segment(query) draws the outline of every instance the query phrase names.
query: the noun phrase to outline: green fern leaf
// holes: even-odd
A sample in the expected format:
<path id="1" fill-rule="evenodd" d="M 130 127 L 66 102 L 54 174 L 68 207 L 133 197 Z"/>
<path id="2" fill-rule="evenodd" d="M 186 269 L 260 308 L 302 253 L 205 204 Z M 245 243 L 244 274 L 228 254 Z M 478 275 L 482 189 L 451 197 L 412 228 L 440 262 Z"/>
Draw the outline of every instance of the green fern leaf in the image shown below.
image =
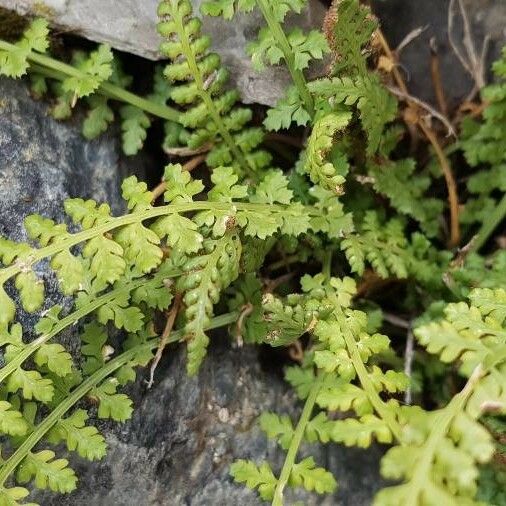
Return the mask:
<path id="1" fill-rule="evenodd" d="M 268 463 L 264 462 L 259 466 L 250 461 L 242 460 L 237 460 L 230 466 L 230 473 L 236 482 L 241 483 L 245 483 L 248 488 L 253 489 L 258 488 L 259 493 L 261 498 L 266 501 L 272 500 L 277 481 Z"/>
<path id="2" fill-rule="evenodd" d="M 80 336 L 82 344 L 81 347 L 81 352 L 86 358 L 83 367 L 83 372 L 88 375 L 91 374 L 100 368 L 105 363 L 104 346 L 106 344 L 108 336 L 105 327 L 93 321 L 84 325 L 84 329 Z"/>
<path id="3" fill-rule="evenodd" d="M 168 245 L 172 248 L 176 248 L 182 252 L 187 253 L 197 253 L 202 247 L 203 241 L 203 237 L 198 231 L 197 224 L 185 217 L 176 214 L 172 214 L 158 219 L 151 227 L 158 237 L 162 239 L 166 239 Z"/>
<path id="4" fill-rule="evenodd" d="M 107 380 L 90 392 L 91 396 L 97 399 L 99 403 L 98 412 L 98 418 L 110 418 L 119 422 L 123 422 L 129 419 L 133 411 L 132 402 L 128 395 L 116 393 L 117 386 L 114 380 Z"/>
<path id="5" fill-rule="evenodd" d="M 260 415 L 260 427 L 266 434 L 268 438 L 277 440 L 281 447 L 286 450 L 288 448 L 293 437 L 294 431 L 292 423 L 290 419 L 287 415 L 279 416 L 276 413 L 265 412 Z"/>
<path id="6" fill-rule="evenodd" d="M 39 506 L 34 503 L 19 502 L 29 495 L 30 492 L 26 489 L 22 487 L 14 487 L 8 488 L 0 487 L 0 504 L 3 506 Z"/>
<path id="7" fill-rule="evenodd" d="M 288 90 L 286 96 L 278 101 L 275 107 L 268 110 L 264 125 L 268 131 L 277 131 L 281 129 L 288 129 L 293 121 L 299 126 L 305 126 L 311 119 L 309 114 L 305 109 L 302 101 L 295 86 L 291 86 Z"/>
<path id="8" fill-rule="evenodd" d="M 293 466 L 290 476 L 290 485 L 295 486 L 302 486 L 309 491 L 315 491 L 320 494 L 331 493 L 335 491 L 337 487 L 337 483 L 331 473 L 322 468 L 316 466 L 313 457 L 308 457 Z"/>
<path id="9" fill-rule="evenodd" d="M 97 318 L 99 322 L 105 325 L 108 321 L 112 321 L 118 329 L 124 329 L 130 332 L 135 332 L 141 329 L 143 325 L 144 314 L 142 312 L 138 307 L 130 305 L 129 294 L 123 294 L 114 300 L 103 305 L 97 310 Z"/>
<path id="10" fill-rule="evenodd" d="M 61 493 L 69 493 L 75 489 L 77 484 L 77 478 L 73 470 L 68 467 L 68 461 L 65 459 L 54 459 L 55 453 L 49 450 L 43 450 L 36 453 L 29 453 L 25 458 L 19 467 L 17 473 L 17 480 L 21 483 L 26 483 L 34 479 L 36 488 L 47 489 Z"/>
<path id="11" fill-rule="evenodd" d="M 215 17 L 221 16 L 225 19 L 232 19 L 232 18 L 236 12 L 250 12 L 255 5 L 255 0 L 213 0 L 209 1 L 206 1 L 202 4 L 201 9 L 202 14 Z"/>
<path id="12" fill-rule="evenodd" d="M 28 312 L 33 313 L 42 307 L 45 298 L 43 282 L 37 278 L 33 271 L 26 272 L 22 272 L 17 275 L 15 281 L 15 285 L 19 293 L 23 307 Z"/>
<path id="13" fill-rule="evenodd" d="M 8 378 L 6 386 L 8 392 L 17 392 L 18 390 L 22 390 L 23 399 L 31 400 L 32 398 L 45 403 L 51 401 L 54 393 L 54 388 L 50 379 L 44 378 L 41 375 L 38 371 L 17 368 Z"/>
<path id="14" fill-rule="evenodd" d="M 28 424 L 21 413 L 15 409 L 11 403 L 3 400 L 0 403 L 0 432 L 13 436 L 22 436 L 26 434 L 29 428 Z"/>
<path id="15" fill-rule="evenodd" d="M 71 372 L 73 364 L 72 357 L 61 344 L 53 343 L 49 344 L 43 344 L 36 352 L 34 358 L 35 363 L 40 367 L 46 365 L 49 370 L 61 377 L 65 376 Z"/>
<path id="16" fill-rule="evenodd" d="M 113 55 L 109 46 L 101 43 L 95 51 L 91 52 L 88 58 L 80 65 L 80 69 L 86 74 L 81 77 L 72 76 L 65 79 L 62 84 L 63 91 L 71 93 L 78 98 L 90 95 L 99 87 L 102 82 L 107 80 L 112 75 L 112 67 Z"/>
<path id="17" fill-rule="evenodd" d="M 78 409 L 70 416 L 66 418 L 62 418 L 51 430 L 48 434 L 48 441 L 56 444 L 64 440 L 69 451 L 76 451 L 82 457 L 92 461 L 105 457 L 107 446 L 104 438 L 94 426 L 85 426 L 88 415 L 85 410 Z"/>
<path id="18" fill-rule="evenodd" d="M 47 49 L 49 45 L 48 36 L 49 32 L 48 28 L 48 24 L 45 19 L 39 18 L 32 21 L 29 26 L 25 31 L 21 40 L 15 44 L 14 49 L 10 50 L 4 50 L 0 51 L 0 73 L 9 77 L 18 78 L 25 74 L 29 66 L 27 58 L 31 51 L 35 51 L 43 54 Z"/>
<path id="19" fill-rule="evenodd" d="M 347 446 L 357 446 L 363 448 L 368 448 L 371 444 L 374 436 L 379 443 L 391 443 L 393 439 L 392 434 L 387 424 L 383 420 L 372 414 L 367 414 L 358 419 L 349 418 L 345 420 L 335 421 L 332 430 L 332 439 L 336 442 L 342 443 Z"/>
<path id="20" fill-rule="evenodd" d="M 90 108 L 82 125 L 82 133 L 86 139 L 94 139 L 107 130 L 109 124 L 113 122 L 114 118 L 114 114 L 111 108 L 109 107 L 107 98 L 100 95 L 93 95 L 88 98 L 88 104 Z"/>
<path id="21" fill-rule="evenodd" d="M 170 164 L 166 166 L 164 174 L 164 181 L 166 182 L 167 188 L 164 194 L 165 203 L 178 203 L 191 202 L 193 201 L 193 197 L 203 191 L 204 186 L 200 180 L 193 180 L 188 172 L 183 171 L 181 164 Z"/>
<path id="22" fill-rule="evenodd" d="M 122 136 L 122 144 L 123 152 L 129 156 L 137 154 L 142 148 L 147 135 L 147 130 L 151 124 L 151 121 L 144 111 L 134 106 L 128 105 L 120 109 Z"/>
<path id="23" fill-rule="evenodd" d="M 287 38 L 292 48 L 294 55 L 294 67 L 299 70 L 303 70 L 307 68 L 311 59 L 322 59 L 324 55 L 330 51 L 326 40 L 324 34 L 316 30 L 312 30 L 305 34 L 300 28 L 296 28 L 289 33 Z"/>
<path id="24" fill-rule="evenodd" d="M 319 441 L 323 443 L 328 443 L 331 439 L 333 423 L 327 416 L 324 412 L 320 412 L 320 413 L 309 421 L 306 426 L 305 433 L 305 439 L 310 442 L 314 442 Z"/>
<path id="25" fill-rule="evenodd" d="M 342 131 L 349 123 L 351 119 L 351 113 L 343 112 L 325 116 L 316 122 L 313 128 L 308 144 L 305 161 L 305 167 L 313 183 L 322 185 L 325 188 L 338 194 L 342 193 L 341 186 L 344 182 L 344 174 L 338 172 L 334 164 L 326 160 L 327 156 L 333 145 L 333 138 L 337 132 Z"/>

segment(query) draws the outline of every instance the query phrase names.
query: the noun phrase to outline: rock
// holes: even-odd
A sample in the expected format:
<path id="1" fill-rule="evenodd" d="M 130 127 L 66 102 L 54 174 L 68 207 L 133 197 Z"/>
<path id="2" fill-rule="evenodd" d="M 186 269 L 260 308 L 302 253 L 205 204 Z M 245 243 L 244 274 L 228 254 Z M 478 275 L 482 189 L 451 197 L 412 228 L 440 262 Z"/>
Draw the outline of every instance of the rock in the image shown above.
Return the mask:
<path id="1" fill-rule="evenodd" d="M 81 134 L 77 121 L 72 125 L 54 120 L 47 113 L 47 102 L 32 100 L 24 83 L 0 77 L 0 151 L 1 155 L 0 174 L 0 234 L 17 240 L 25 238 L 22 228 L 23 217 L 31 213 L 39 213 L 55 219 L 63 219 L 63 201 L 69 197 L 94 198 L 99 201 L 108 201 L 117 213 L 123 206 L 119 191 L 120 184 L 127 172 L 126 167 L 119 167 L 120 151 L 119 144 L 111 132 L 91 142 L 86 142 Z"/>
<path id="2" fill-rule="evenodd" d="M 392 47 L 396 47 L 408 33 L 419 27 L 428 27 L 423 33 L 402 50 L 401 57 L 402 70 L 407 79 L 407 84 L 411 94 L 435 104 L 435 97 L 430 70 L 430 38 L 435 37 L 437 43 L 441 74 L 448 103 L 451 107 L 457 106 L 469 93 L 473 87 L 473 82 L 460 63 L 451 48 L 448 39 L 448 0 L 426 0 L 422 2 L 415 0 L 373 0 L 374 10 L 380 20 L 384 32 Z M 489 72 L 491 62 L 499 56 L 501 47 L 506 43 L 506 2 L 502 0 L 464 0 L 472 28 L 476 49 L 480 53 L 485 35 L 491 38 L 490 50 L 488 54 L 486 68 Z M 456 40 L 460 42 L 459 35 L 462 25 L 461 18 L 455 17 Z"/>
<path id="3" fill-rule="evenodd" d="M 255 492 L 233 482 L 229 474 L 229 466 L 237 458 L 250 458 L 259 463 L 267 459 L 278 471 L 285 453 L 265 438 L 256 423 L 257 416 L 263 411 L 269 410 L 284 414 L 298 412 L 296 398 L 278 376 L 261 368 L 254 348 L 231 349 L 228 340 L 215 338 L 198 377 L 189 379 L 184 371 L 184 352 L 170 347 L 156 372 L 156 382 L 151 390 L 146 390 L 145 381 L 147 371 L 140 371 L 140 378 L 129 392 L 134 400 L 135 408 L 132 420 L 124 424 L 100 424 L 109 445 L 107 456 L 100 462 L 90 463 L 70 457 L 80 479 L 78 490 L 66 496 L 37 492 L 33 498 L 45 506 L 108 506 L 116 504 L 124 506 L 180 506 L 235 505 L 250 506 L 262 504 Z M 373 494 L 382 484 L 378 474 L 379 450 L 355 450 L 333 445 L 311 445 L 311 452 L 305 447 L 303 454 L 312 454 L 317 462 L 332 470 L 339 483 L 339 491 L 332 497 L 320 498 L 315 494 L 294 494 L 288 489 L 286 505 L 301 499 L 305 505 L 322 505 L 365 506 L 371 504 Z"/>
<path id="4" fill-rule="evenodd" d="M 160 42 L 156 29 L 156 11 L 159 0 L 122 0 L 119 7 L 117 0 L 46 0 L 42 3 L 38 0 L 0 0 L 0 6 L 17 11 L 22 14 L 28 13 L 47 17 L 55 26 L 95 41 L 109 43 L 112 47 L 155 60 L 162 58 L 158 50 Z M 252 40 L 259 28 L 265 24 L 260 13 L 237 16 L 232 22 L 205 16 L 203 30 L 212 36 L 213 47 L 221 56 L 231 72 L 232 80 L 239 90 L 245 103 L 258 103 L 272 105 L 283 95 L 290 78 L 285 69 L 271 67 L 260 73 L 253 70 L 250 59 L 245 52 L 246 44 Z M 319 0 L 310 0 L 304 15 L 291 17 L 291 23 L 306 27 L 321 27 L 325 9 Z M 193 0 L 194 12 L 198 13 L 202 0 Z"/>
<path id="5" fill-rule="evenodd" d="M 36 213 L 60 222 L 64 220 L 63 203 L 66 198 L 73 197 L 93 198 L 100 202 L 108 202 L 115 213 L 122 212 L 124 205 L 120 192 L 121 181 L 130 171 L 131 161 L 127 161 L 120 155 L 121 149 L 117 136 L 111 131 L 90 142 L 84 140 L 79 127 L 80 117 L 67 123 L 59 122 L 48 116 L 48 103 L 32 100 L 26 83 L 1 77 L 0 84 L 0 235 L 18 241 L 26 241 L 27 237 L 23 227 L 23 220 L 27 215 Z M 63 302 L 58 292 L 54 276 L 48 271 L 46 262 L 36 265 L 37 274 L 46 282 L 46 307 Z M 27 328 L 32 327 L 35 322 L 35 316 L 21 313 L 21 317 Z"/>

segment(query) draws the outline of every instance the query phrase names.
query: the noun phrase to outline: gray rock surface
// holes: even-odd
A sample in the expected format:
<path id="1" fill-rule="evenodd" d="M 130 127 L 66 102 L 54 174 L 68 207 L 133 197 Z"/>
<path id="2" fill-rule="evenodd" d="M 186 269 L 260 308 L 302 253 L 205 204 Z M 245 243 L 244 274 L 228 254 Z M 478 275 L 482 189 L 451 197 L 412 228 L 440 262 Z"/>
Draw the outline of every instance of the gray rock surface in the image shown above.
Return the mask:
<path id="1" fill-rule="evenodd" d="M 160 42 L 156 29 L 158 0 L 83 0 L 0 0 L 0 6 L 11 9 L 23 14 L 29 13 L 46 17 L 56 26 L 98 42 L 106 42 L 115 48 L 151 59 L 162 58 L 158 50 Z M 249 103 L 255 102 L 272 105 L 282 96 L 290 78 L 284 68 L 269 68 L 260 73 L 253 70 L 250 59 L 245 52 L 246 44 L 252 40 L 259 28 L 265 24 L 259 12 L 254 15 L 239 15 L 232 21 L 205 17 L 203 30 L 212 36 L 214 50 L 218 52 L 231 72 L 232 79 L 240 91 L 244 102 Z M 319 0 L 309 0 L 309 7 L 303 15 L 291 17 L 291 23 L 306 27 L 321 26 L 325 9 Z M 194 12 L 198 13 L 203 0 L 193 0 Z"/>
<path id="2" fill-rule="evenodd" d="M 435 103 L 435 98 L 430 71 L 430 55 L 429 42 L 432 37 L 436 39 L 440 63 L 441 75 L 449 106 L 458 105 L 463 98 L 467 96 L 473 86 L 472 80 L 462 67 L 451 48 L 448 39 L 448 14 L 449 0 L 373 0 L 373 7 L 380 20 L 383 30 L 392 47 L 396 47 L 408 33 L 419 27 L 428 27 L 425 31 L 405 48 L 401 53 L 402 70 L 407 78 L 407 82 L 410 92 L 414 95 Z M 471 25 L 477 51 L 481 51 L 483 40 L 486 34 L 490 37 L 490 48 L 487 59 L 487 71 L 490 67 L 490 63 L 499 56 L 501 47 L 506 43 L 506 2 L 502 0 L 464 0 Z M 462 27 L 461 19 L 455 17 L 456 39 L 459 42 L 459 31 Z"/>
<path id="3" fill-rule="evenodd" d="M 267 441 L 255 421 L 262 411 L 269 410 L 281 413 L 295 413 L 297 401 L 280 378 L 272 373 L 261 369 L 256 350 L 251 348 L 231 349 L 228 340 L 216 338 L 212 341 L 210 352 L 197 378 L 188 379 L 182 366 L 185 360 L 183 351 L 170 348 L 156 373 L 156 382 L 151 390 L 145 390 L 146 371 L 141 372 L 139 380 L 130 392 L 135 402 L 134 419 L 124 424 L 101 424 L 109 446 L 108 455 L 99 463 L 88 463 L 71 459 L 81 479 L 79 489 L 65 497 L 39 493 L 34 496 L 43 506 L 113 506 L 190 506 L 229 505 L 255 506 L 262 504 L 255 493 L 243 486 L 235 484 L 229 476 L 229 466 L 236 458 L 250 458 L 257 462 L 269 460 L 277 471 L 282 465 L 283 452 Z M 305 505 L 322 505 L 365 506 L 371 504 L 373 493 L 382 485 L 377 473 L 380 451 L 363 451 L 330 445 L 325 448 L 310 447 L 315 460 L 333 471 L 340 485 L 339 490 L 333 497 L 320 498 L 316 495 L 287 493 L 286 505 L 302 500 Z"/>
<path id="4" fill-rule="evenodd" d="M 279 376 L 280 364 L 270 364 L 268 371 L 262 368 L 255 348 L 232 349 L 228 340 L 218 338 L 212 340 L 209 355 L 198 378 L 189 379 L 185 374 L 183 350 L 173 347 L 168 349 L 156 373 L 156 382 L 151 390 L 146 390 L 145 381 L 148 371 L 140 371 L 137 383 L 129 389 L 135 408 L 132 420 L 124 424 L 97 422 L 108 443 L 108 454 L 103 461 L 89 463 L 72 454 L 68 456 L 79 477 L 79 487 L 74 493 L 64 496 L 38 491 L 29 498 L 45 506 L 103 506 L 256 505 L 260 503 L 255 493 L 233 483 L 228 474 L 229 463 L 238 458 L 269 459 L 279 470 L 283 453 L 268 442 L 254 421 L 261 412 L 267 410 L 297 414 L 300 409 L 292 393 Z M 27 214 L 36 212 L 57 219 L 62 220 L 62 200 L 69 196 L 81 196 L 110 201 L 117 212 L 122 206 L 118 191 L 120 181 L 127 171 L 122 164 L 117 141 L 109 135 L 90 142 L 83 141 L 77 124 L 56 122 L 46 115 L 46 103 L 32 101 L 24 83 L 0 78 L 0 235 L 23 240 L 22 221 Z M 312 451 L 318 463 L 329 467 L 339 480 L 340 488 L 336 496 L 320 500 L 316 495 L 302 496 L 305 504 L 338 504 L 353 506 L 369 505 L 374 492 L 380 485 L 378 474 L 379 450 L 368 451 L 350 450 L 333 445 Z M 41 263 L 38 273 L 46 279 L 48 306 L 60 301 L 48 270 Z M 74 328 L 63 338 L 67 345 L 75 346 L 77 339 Z M 34 318 L 20 312 L 19 317 L 26 328 L 33 326 Z M 66 456 L 65 448 L 58 448 L 58 456 Z M 286 504 L 293 504 L 293 497 L 289 496 Z"/>
<path id="5" fill-rule="evenodd" d="M 118 189 L 127 172 L 126 167 L 119 168 L 119 143 L 110 133 L 91 142 L 84 142 L 77 123 L 71 125 L 56 121 L 47 115 L 47 103 L 35 101 L 30 97 L 28 89 L 24 83 L 5 78 L 0 79 L 0 234 L 17 239 L 23 238 L 20 225 L 27 214 L 36 212 L 52 218 L 62 218 L 63 200 L 69 197 L 92 197 L 99 201 L 109 201 L 117 213 L 123 206 Z"/>

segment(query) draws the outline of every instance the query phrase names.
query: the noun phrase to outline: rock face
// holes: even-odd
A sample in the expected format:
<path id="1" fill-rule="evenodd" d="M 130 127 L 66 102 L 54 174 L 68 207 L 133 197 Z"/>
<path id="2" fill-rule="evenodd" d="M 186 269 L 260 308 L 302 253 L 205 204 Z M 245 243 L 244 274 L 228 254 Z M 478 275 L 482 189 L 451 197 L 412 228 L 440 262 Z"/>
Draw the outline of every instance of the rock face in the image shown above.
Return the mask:
<path id="1" fill-rule="evenodd" d="M 150 59 L 160 59 L 161 55 L 158 50 L 161 41 L 156 30 L 156 11 L 159 0 L 122 0 L 119 4 L 117 0 L 47 0 L 43 2 L 36 0 L 0 0 L 0 6 L 10 9 L 14 9 L 21 14 L 29 13 L 46 17 L 56 26 L 95 41 L 109 43 L 112 47 Z M 253 70 L 250 59 L 245 52 L 247 43 L 251 41 L 264 23 L 261 13 L 251 15 L 238 15 L 232 22 L 205 16 L 203 30 L 212 37 L 213 49 L 221 55 L 225 64 L 231 72 L 232 80 L 239 90 L 245 103 L 258 103 L 272 105 L 281 97 L 290 79 L 284 68 L 270 68 L 260 73 Z M 325 10 L 319 0 L 308 0 L 309 7 L 303 15 L 291 17 L 291 24 L 307 28 L 321 26 Z M 193 0 L 194 11 L 197 15 L 203 0 Z"/>
<path id="2" fill-rule="evenodd" d="M 135 402 L 134 418 L 126 424 L 101 425 L 109 446 L 108 454 L 103 461 L 94 463 L 73 460 L 73 465 L 80 477 L 79 489 L 65 497 L 37 493 L 34 498 L 46 506 L 111 506 L 182 506 L 235 505 L 250 506 L 263 504 L 254 492 L 233 482 L 229 475 L 229 466 L 237 458 L 250 458 L 259 463 L 267 459 L 279 470 L 282 464 L 283 452 L 267 441 L 255 422 L 260 412 L 268 410 L 284 413 L 293 413 L 296 400 L 280 378 L 260 369 L 256 350 L 249 348 L 231 349 L 227 340 L 217 338 L 212 341 L 210 352 L 197 378 L 188 379 L 182 366 L 185 360 L 183 351 L 170 348 L 156 373 L 156 383 L 150 391 L 145 388 L 146 371 L 140 373 L 141 378 L 130 392 Z M 377 473 L 379 453 L 353 450 L 331 445 L 324 449 L 312 446 L 312 454 L 317 462 L 332 470 L 340 486 L 335 496 L 322 499 L 315 495 L 287 493 L 286 505 L 301 499 L 305 505 L 332 505 L 365 506 L 371 504 L 373 493 L 382 485 Z"/>
<path id="3" fill-rule="evenodd" d="M 279 469 L 283 455 L 259 430 L 255 421 L 260 412 L 269 410 L 296 415 L 299 409 L 291 391 L 277 375 L 261 368 L 255 348 L 232 349 L 228 339 L 213 339 L 208 357 L 199 376 L 190 380 L 185 374 L 183 350 L 170 347 L 156 372 L 156 381 L 152 390 L 145 390 L 146 371 L 140 371 L 138 381 L 129 391 L 135 406 L 133 419 L 125 424 L 97 422 L 108 441 L 108 454 L 103 461 L 89 463 L 72 454 L 69 458 L 79 477 L 79 487 L 74 493 L 64 496 L 37 491 L 29 498 L 45 506 L 119 505 L 124 506 L 234 505 L 240 504 L 244 506 L 260 504 L 256 494 L 233 483 L 228 474 L 229 463 L 238 458 L 251 458 L 259 462 L 268 458 Z M 1 108 L 0 113 L 0 234 L 15 239 L 25 239 L 21 222 L 26 215 L 36 212 L 58 220 L 62 220 L 62 200 L 69 196 L 82 196 L 109 201 L 118 212 L 122 206 L 118 193 L 120 181 L 128 170 L 122 166 L 117 141 L 110 135 L 88 143 L 82 138 L 77 125 L 56 122 L 46 115 L 46 104 L 31 100 L 24 83 L 0 79 Z M 341 485 L 335 497 L 320 500 L 316 495 L 298 497 L 306 504 L 339 504 L 357 506 L 370 504 L 373 493 L 381 485 L 377 474 L 379 453 L 345 449 L 334 445 L 324 449 L 312 448 L 316 461 L 332 470 Z M 42 263 L 38 274 L 45 278 L 49 305 L 60 301 L 47 270 Z M 71 347 L 76 345 L 77 337 L 72 329 L 63 339 Z M 25 327 L 33 326 L 34 318 L 20 313 L 19 318 Z M 58 456 L 65 456 L 65 448 L 59 448 Z M 290 495 L 286 503 L 294 504 Z M 281 365 L 274 364 L 278 373 Z"/>
<path id="4" fill-rule="evenodd" d="M 448 39 L 448 16 L 449 0 L 373 0 L 374 10 L 380 19 L 383 29 L 393 49 L 397 46 L 409 32 L 419 27 L 426 27 L 426 30 L 403 50 L 400 57 L 410 93 L 423 99 L 435 103 L 435 96 L 430 73 L 430 38 L 435 37 L 438 48 L 442 81 L 449 105 L 454 106 L 458 104 L 466 97 L 473 87 L 473 82 L 460 63 L 451 48 Z M 487 34 L 490 38 L 490 48 L 487 59 L 486 69 L 490 69 L 490 63 L 499 56 L 501 47 L 506 43 L 506 2 L 502 0 L 463 0 L 468 13 L 477 52 L 481 51 L 483 40 Z M 462 36 L 462 21 L 458 14 L 455 18 L 455 39 L 461 46 Z"/>
<path id="5" fill-rule="evenodd" d="M 92 142 L 84 142 L 79 129 L 64 123 L 55 121 L 46 115 L 47 104 L 33 100 L 24 84 L 5 78 L 0 78 L 0 94 L 2 98 L 0 106 L 0 235 L 22 240 L 22 220 L 28 214 L 36 212 L 52 218 L 62 218 L 63 202 L 68 197 L 92 197 L 99 201 L 109 201 L 114 210 L 119 211 L 122 207 L 119 191 L 121 181 L 126 174 L 126 168 L 119 169 L 119 147 L 117 141 L 110 135 L 103 136 Z"/>

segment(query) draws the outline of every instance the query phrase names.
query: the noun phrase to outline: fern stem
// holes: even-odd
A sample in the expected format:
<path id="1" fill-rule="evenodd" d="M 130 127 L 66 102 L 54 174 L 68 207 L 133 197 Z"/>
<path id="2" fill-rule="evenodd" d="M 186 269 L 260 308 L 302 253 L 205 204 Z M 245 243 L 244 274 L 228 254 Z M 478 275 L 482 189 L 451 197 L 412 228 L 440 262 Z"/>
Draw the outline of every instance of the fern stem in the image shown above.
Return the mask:
<path id="1" fill-rule="evenodd" d="M 437 138 L 432 129 L 426 126 L 423 119 L 419 119 L 417 124 L 431 144 L 438 158 L 443 175 L 446 183 L 448 194 L 448 199 L 450 210 L 450 239 L 448 245 L 449 248 L 454 248 L 458 246 L 460 242 L 459 204 L 457 185 L 449 161 L 444 152 Z"/>
<path id="2" fill-rule="evenodd" d="M 322 272 L 324 275 L 327 281 L 330 280 L 331 275 L 332 259 L 332 252 L 331 250 L 329 251 L 325 251 L 323 255 L 322 266 Z"/>
<path id="3" fill-rule="evenodd" d="M 254 175 L 252 169 L 241 151 L 227 129 L 218 110 L 215 105 L 210 93 L 206 89 L 205 80 L 199 66 L 195 55 L 192 50 L 191 43 L 185 29 L 185 23 L 178 8 L 176 6 L 173 10 L 173 19 L 177 27 L 176 30 L 181 39 L 181 43 L 184 55 L 187 60 L 192 76 L 197 86 L 199 94 L 214 122 L 221 136 L 236 159 L 239 164 L 246 172 L 250 176 Z"/>
<path id="4" fill-rule="evenodd" d="M 454 418 L 463 410 L 468 399 L 477 383 L 478 383 L 484 372 L 480 364 L 474 370 L 471 376 L 462 390 L 450 402 L 441 412 L 431 425 L 432 429 L 425 445 L 422 457 L 417 463 L 411 480 L 408 485 L 408 492 L 404 495 L 409 499 L 405 506 L 417 506 L 419 503 L 419 496 L 427 481 L 431 470 L 431 466 L 436 452 L 442 440 L 446 435 Z"/>
<path id="5" fill-rule="evenodd" d="M 283 492 L 288 482 L 302 440 L 316 401 L 317 396 L 319 392 L 323 381 L 329 374 L 326 374 L 318 376 L 313 385 L 305 402 L 304 406 L 289 447 L 280 476 L 277 482 L 273 497 L 272 506 L 283 506 Z"/>
<path id="6" fill-rule="evenodd" d="M 492 213 L 485 217 L 485 219 L 480 229 L 471 244 L 469 250 L 472 251 L 477 251 L 486 243 L 490 236 L 503 220 L 506 216 L 506 193 Z"/>
<path id="7" fill-rule="evenodd" d="M 106 97 L 130 104 L 155 116 L 171 121 L 176 122 L 180 122 L 180 113 L 175 109 L 143 98 L 120 87 L 107 82 L 102 82 L 97 91 Z M 37 73 L 40 73 L 54 79 L 62 81 L 68 77 L 84 78 L 88 74 L 70 65 L 47 56 L 33 52 L 29 52 L 27 59 L 35 64 L 34 69 Z M 9 51 L 15 50 L 16 46 L 0 39 L 0 50 Z"/>
<path id="8" fill-rule="evenodd" d="M 146 278 L 141 278 L 119 288 L 111 291 L 101 296 L 94 299 L 89 303 L 78 309 L 59 321 L 48 334 L 42 335 L 28 344 L 10 361 L 0 370 L 0 383 L 3 381 L 44 344 L 54 337 L 66 328 L 71 326 L 85 316 L 104 305 L 120 296 L 131 292 L 142 285 L 146 282 Z M 176 270 L 171 273 L 156 274 L 155 278 L 170 278 L 180 276 L 183 272 Z"/>
<path id="9" fill-rule="evenodd" d="M 402 432 L 401 427 L 392 415 L 388 408 L 378 394 L 370 378 L 366 368 L 360 356 L 360 354 L 353 335 L 346 330 L 343 334 L 349 354 L 353 362 L 354 367 L 360 382 L 367 395 L 369 400 L 382 420 L 386 422 L 395 439 L 401 442 Z"/>
<path id="10" fill-rule="evenodd" d="M 125 364 L 133 360 L 136 355 L 144 351 L 155 349 L 159 345 L 158 337 L 144 344 L 135 347 L 123 353 L 109 362 L 95 373 L 85 380 L 46 417 L 23 442 L 16 450 L 3 464 L 0 469 L 0 488 L 26 456 L 33 448 L 58 421 L 71 408 L 101 381 L 113 373 Z M 221 315 L 211 320 L 206 330 L 209 330 L 227 325 L 233 323 L 238 317 L 238 312 L 234 312 Z M 167 340 L 167 343 L 172 343 L 181 340 L 184 336 L 184 331 L 181 330 L 173 332 Z"/>
<path id="11" fill-rule="evenodd" d="M 23 270 L 46 258 L 66 249 L 123 226 L 141 222 L 157 217 L 194 211 L 210 210 L 230 212 L 233 216 L 237 210 L 262 211 L 272 212 L 277 211 L 282 212 L 289 209 L 289 205 L 278 204 L 226 203 L 202 201 L 187 203 L 171 204 L 164 206 L 155 207 L 146 211 L 133 213 L 118 217 L 112 218 L 108 221 L 96 227 L 73 234 L 69 234 L 68 237 L 48 246 L 32 251 L 28 256 L 20 258 L 13 264 L 0 270 L 0 285 Z M 304 211 L 310 216 L 321 216 L 321 211 L 308 205 Z"/>
<path id="12" fill-rule="evenodd" d="M 303 101 L 307 112 L 312 117 L 315 115 L 313 98 L 307 86 L 307 82 L 302 71 L 295 67 L 295 56 L 291 46 L 280 24 L 276 19 L 267 0 L 256 0 L 257 4 L 263 15 L 267 23 L 271 33 L 277 41 L 281 50 L 294 83 L 298 90 L 299 94 Z"/>

